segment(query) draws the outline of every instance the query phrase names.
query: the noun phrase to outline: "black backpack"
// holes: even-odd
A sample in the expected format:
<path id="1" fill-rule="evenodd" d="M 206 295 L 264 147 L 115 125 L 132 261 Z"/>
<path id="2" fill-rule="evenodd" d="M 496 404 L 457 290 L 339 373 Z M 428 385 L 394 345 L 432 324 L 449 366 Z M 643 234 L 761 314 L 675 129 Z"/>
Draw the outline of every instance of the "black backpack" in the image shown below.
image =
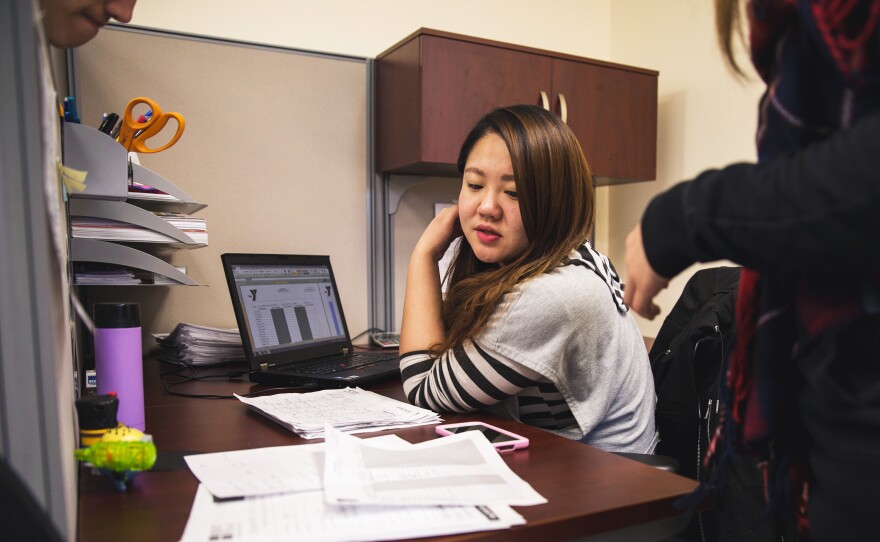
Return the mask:
<path id="1" fill-rule="evenodd" d="M 717 426 L 718 403 L 724 362 L 733 346 L 734 336 L 735 305 L 741 267 L 717 267 L 699 271 L 687 282 L 681 296 L 667 316 L 649 353 L 657 396 L 656 424 L 661 438 L 655 453 L 673 457 L 679 462 L 679 473 L 704 483 L 710 476 L 714 465 L 703 466 L 706 450 Z M 685 530 L 671 540 L 741 542 L 798 541 L 794 523 L 778 521 L 767 513 L 758 456 L 740 455 L 733 459 L 728 475 L 728 481 L 715 497 L 713 507 L 694 514 Z"/>
<path id="2" fill-rule="evenodd" d="M 680 297 L 662 325 L 649 354 L 657 395 L 656 420 L 661 439 L 656 453 L 674 457 L 680 461 L 680 474 L 703 482 L 700 466 L 707 442 L 706 438 L 715 426 L 722 362 L 732 344 L 734 308 L 740 272 L 739 267 L 719 267 L 699 271 L 688 281 Z"/>
<path id="3" fill-rule="evenodd" d="M 699 271 L 687 282 L 681 296 L 664 321 L 649 353 L 657 396 L 656 425 L 661 439 L 655 451 L 659 455 L 674 457 L 679 463 L 679 474 L 704 483 L 709 476 L 703 462 L 708 444 L 715 429 L 723 361 L 732 347 L 735 304 L 740 273 L 740 267 L 717 267 Z M 680 536 L 688 540 L 716 540 L 715 514 L 711 511 L 694 515 L 689 526 Z"/>

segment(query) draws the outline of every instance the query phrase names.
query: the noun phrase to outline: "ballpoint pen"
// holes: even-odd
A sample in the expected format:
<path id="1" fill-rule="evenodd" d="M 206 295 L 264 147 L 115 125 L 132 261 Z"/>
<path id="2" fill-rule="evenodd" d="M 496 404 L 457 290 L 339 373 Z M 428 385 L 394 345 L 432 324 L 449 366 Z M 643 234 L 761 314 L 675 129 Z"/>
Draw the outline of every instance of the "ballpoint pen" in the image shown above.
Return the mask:
<path id="1" fill-rule="evenodd" d="M 70 122 L 77 123 L 81 123 L 77 112 L 75 100 L 74 96 L 69 96 L 64 99 L 64 111 L 65 121 Z"/>
<path id="2" fill-rule="evenodd" d="M 119 119 L 118 114 L 110 112 L 106 116 L 99 127 L 99 131 L 108 135 L 112 135 L 112 130 L 114 129 Z"/>

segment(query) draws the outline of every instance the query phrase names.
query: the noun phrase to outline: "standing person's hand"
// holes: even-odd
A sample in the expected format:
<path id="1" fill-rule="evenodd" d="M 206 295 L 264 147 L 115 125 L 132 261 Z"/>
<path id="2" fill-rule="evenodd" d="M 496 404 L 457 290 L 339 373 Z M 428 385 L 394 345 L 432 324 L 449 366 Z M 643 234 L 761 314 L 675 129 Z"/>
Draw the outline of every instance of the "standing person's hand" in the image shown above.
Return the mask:
<path id="1" fill-rule="evenodd" d="M 668 286 L 668 279 L 662 277 L 655 272 L 648 261 L 642 239 L 641 226 L 637 225 L 628 235 L 626 239 L 626 246 L 625 263 L 627 270 L 627 279 L 624 290 L 624 302 L 638 314 L 647 319 L 651 320 L 659 314 L 659 308 L 653 301 L 654 297 L 663 289 Z"/>

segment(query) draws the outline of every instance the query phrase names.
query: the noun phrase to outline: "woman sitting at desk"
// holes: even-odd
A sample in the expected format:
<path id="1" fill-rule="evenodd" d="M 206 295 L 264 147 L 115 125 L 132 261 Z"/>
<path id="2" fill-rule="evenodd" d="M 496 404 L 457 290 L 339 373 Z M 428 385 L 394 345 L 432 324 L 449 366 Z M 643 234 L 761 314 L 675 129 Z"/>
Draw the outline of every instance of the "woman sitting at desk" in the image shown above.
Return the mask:
<path id="1" fill-rule="evenodd" d="M 408 269 L 400 345 L 403 386 L 410 402 L 436 411 L 469 412 L 494 405 L 517 420 L 611 451 L 652 453 L 655 445 L 653 380 L 643 340 L 622 299 L 622 287 L 610 262 L 585 242 L 593 220 L 594 196 L 590 170 L 573 133 L 555 115 L 538 107 L 525 105 L 497 109 L 485 116 L 470 132 L 459 153 L 458 168 L 463 177 L 458 205 L 443 210 L 424 231 L 413 252 Z M 447 277 L 448 290 L 443 300 L 437 262 L 456 238 L 463 235 Z"/>

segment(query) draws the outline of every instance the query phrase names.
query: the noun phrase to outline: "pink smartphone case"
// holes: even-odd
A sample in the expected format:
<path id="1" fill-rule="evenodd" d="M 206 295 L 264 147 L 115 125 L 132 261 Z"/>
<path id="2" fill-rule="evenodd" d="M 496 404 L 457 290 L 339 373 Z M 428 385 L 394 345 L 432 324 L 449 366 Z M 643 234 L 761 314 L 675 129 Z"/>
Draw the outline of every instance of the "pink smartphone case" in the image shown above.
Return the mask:
<path id="1" fill-rule="evenodd" d="M 525 437 L 483 422 L 461 422 L 463 423 L 445 424 L 437 426 L 435 431 L 438 435 L 445 436 L 456 434 L 446 428 L 452 428 L 466 426 L 477 426 L 483 429 L 497 432 L 515 439 L 507 441 L 491 443 L 499 453 L 503 453 L 525 448 L 529 446 L 529 440 Z"/>

